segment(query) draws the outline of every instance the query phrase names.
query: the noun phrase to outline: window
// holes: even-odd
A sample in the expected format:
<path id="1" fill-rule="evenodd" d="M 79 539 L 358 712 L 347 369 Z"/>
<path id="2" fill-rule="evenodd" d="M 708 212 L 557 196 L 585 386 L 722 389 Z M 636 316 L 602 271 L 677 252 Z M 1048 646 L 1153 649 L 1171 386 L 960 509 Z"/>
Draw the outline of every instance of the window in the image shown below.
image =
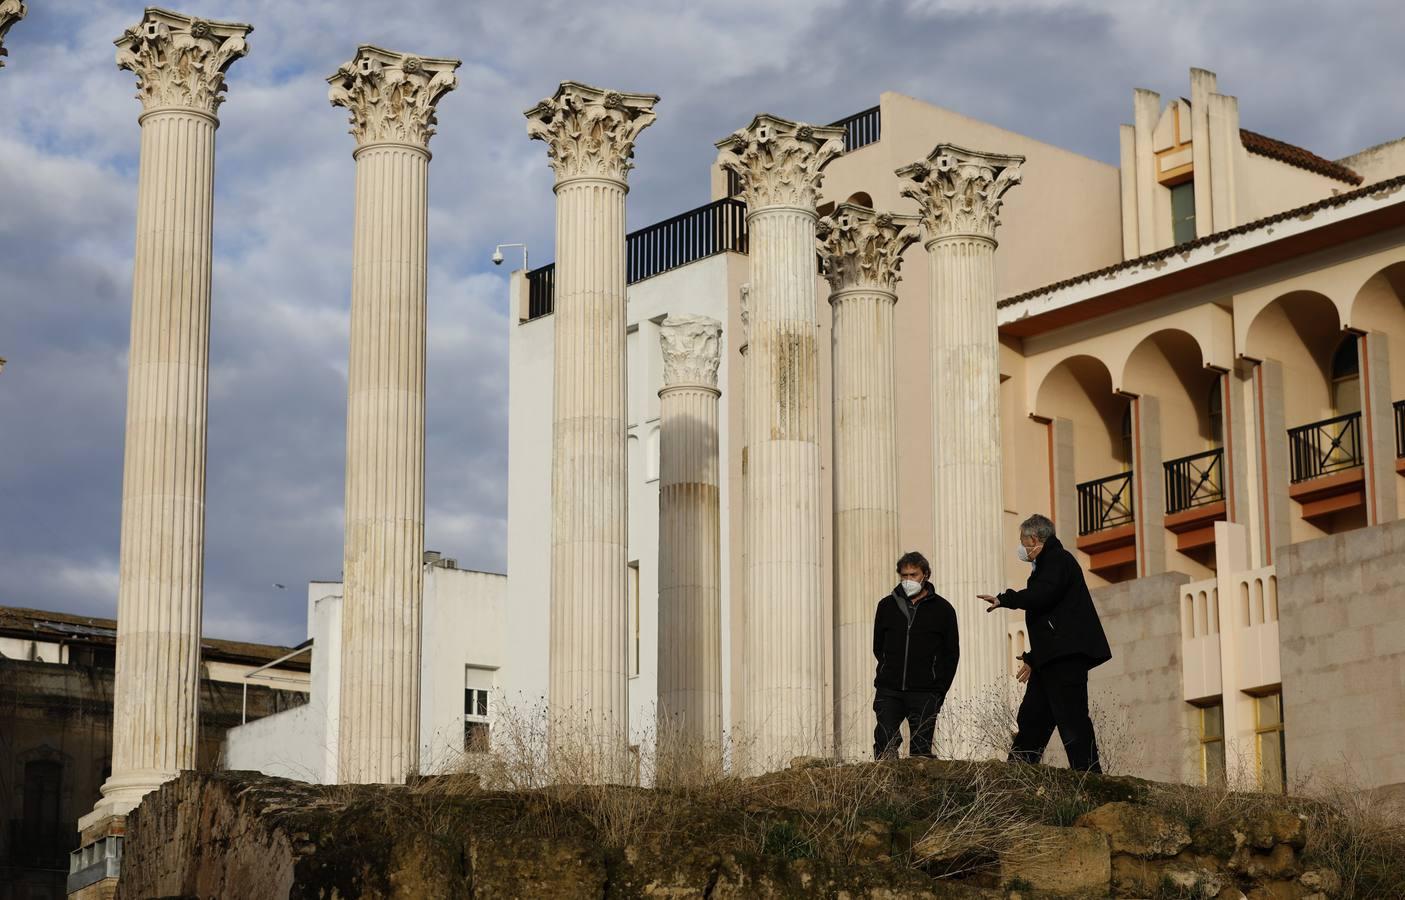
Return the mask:
<path id="1" fill-rule="evenodd" d="M 1361 411 L 1361 395 L 1359 381 L 1358 341 L 1356 335 L 1348 334 L 1343 339 L 1333 355 L 1331 372 L 1333 408 L 1338 415 Z"/>
<path id="2" fill-rule="evenodd" d="M 1170 187 L 1172 219 L 1173 243 L 1179 245 L 1196 239 L 1194 184 L 1192 180 Z"/>
<path id="3" fill-rule="evenodd" d="M 24 770 L 23 814 L 24 827 L 32 833 L 48 834 L 58 827 L 60 819 L 60 793 L 62 770 L 62 762 L 48 760 L 34 760 L 25 763 Z"/>
<path id="4" fill-rule="evenodd" d="M 466 665 L 465 678 L 464 723 L 464 752 L 486 752 L 491 749 L 490 702 L 494 673 L 494 669 Z"/>
<path id="5" fill-rule="evenodd" d="M 1213 381 L 1210 387 L 1207 399 L 1207 433 L 1210 439 L 1212 448 L 1223 446 L 1223 403 L 1224 375 L 1218 375 Z"/>
<path id="6" fill-rule="evenodd" d="M 1199 709 L 1200 725 L 1200 744 L 1203 781 L 1208 786 L 1224 786 L 1226 782 L 1226 764 L 1223 721 L 1223 706 L 1219 702 Z"/>
<path id="7" fill-rule="evenodd" d="M 639 562 L 630 562 L 627 571 L 628 582 L 627 586 L 629 609 L 630 628 L 629 673 L 631 677 L 640 674 L 641 651 L 640 580 Z"/>
<path id="8" fill-rule="evenodd" d="M 1255 698 L 1255 726 L 1256 760 L 1261 790 L 1283 794 L 1286 790 L 1286 760 L 1283 715 L 1281 693 L 1275 693 Z"/>

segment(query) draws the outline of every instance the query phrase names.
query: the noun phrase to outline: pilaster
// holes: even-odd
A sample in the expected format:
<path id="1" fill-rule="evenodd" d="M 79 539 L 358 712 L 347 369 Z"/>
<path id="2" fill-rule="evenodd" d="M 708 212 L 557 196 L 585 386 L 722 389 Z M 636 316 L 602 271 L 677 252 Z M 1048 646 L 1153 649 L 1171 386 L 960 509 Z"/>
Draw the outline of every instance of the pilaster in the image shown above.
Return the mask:
<path id="1" fill-rule="evenodd" d="M 1358 336 L 1358 358 L 1360 362 L 1360 382 L 1362 394 L 1362 429 L 1367 507 L 1367 525 L 1377 525 L 1397 519 L 1397 484 L 1394 410 L 1392 400 L 1388 336 L 1382 332 L 1374 331 Z"/>
<path id="2" fill-rule="evenodd" d="M 1154 396 L 1143 394 L 1131 398 L 1131 408 L 1133 435 L 1133 487 L 1137 577 L 1145 577 L 1166 572 L 1167 558 L 1165 520 L 1165 498 L 1163 457 L 1161 441 L 1159 401 Z"/>

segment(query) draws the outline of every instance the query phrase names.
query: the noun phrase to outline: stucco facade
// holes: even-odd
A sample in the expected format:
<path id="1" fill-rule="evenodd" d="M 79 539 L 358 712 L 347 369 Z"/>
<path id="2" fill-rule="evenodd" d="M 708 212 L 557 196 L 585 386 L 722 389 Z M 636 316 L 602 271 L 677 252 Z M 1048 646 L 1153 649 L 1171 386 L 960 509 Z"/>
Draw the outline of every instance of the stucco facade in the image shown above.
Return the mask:
<path id="1" fill-rule="evenodd" d="M 1405 512 L 1400 435 L 1405 366 L 1393 351 L 1405 338 L 1405 151 L 1390 143 L 1335 162 L 1241 127 L 1237 99 L 1219 92 L 1215 74 L 1194 69 L 1189 101 L 1135 91 L 1117 168 L 901 95 L 884 93 L 876 107 L 842 121 L 849 149 L 827 167 L 819 212 L 845 202 L 899 214 L 919 213 L 893 172 L 946 142 L 1025 159 L 1022 183 L 1001 208 L 995 266 L 999 352 L 998 408 L 1004 545 L 1014 548 L 1017 522 L 1030 512 L 1048 512 L 1089 573 L 1118 658 L 1095 677 L 1133 710 L 1131 743 L 1154 747 L 1159 755 L 1127 768 L 1165 778 L 1226 777 L 1277 784 L 1319 765 L 1327 742 L 1293 730 L 1324 697 L 1293 685 L 1285 624 L 1302 604 L 1334 603 L 1329 574 L 1308 585 L 1282 559 L 1333 535 L 1369 542 Z M 630 268 L 628 326 L 643 334 L 666 314 L 702 314 L 724 322 L 721 407 L 725 728 L 733 729 L 749 664 L 741 640 L 746 613 L 742 497 L 746 468 L 739 385 L 746 358 L 740 303 L 752 261 L 743 241 L 719 250 L 704 248 L 664 271 Z M 550 445 L 550 294 L 546 267 L 514 278 L 509 445 L 509 634 L 526 635 L 545 613 L 517 580 L 541 564 L 550 526 L 544 448 Z M 936 547 L 931 338 L 931 285 L 923 249 L 914 245 L 895 291 L 898 541 L 901 549 Z M 657 449 L 648 439 L 659 386 L 656 339 L 642 339 L 628 357 L 631 434 L 629 557 L 638 562 L 638 675 L 631 683 L 631 738 L 646 736 L 656 659 Z M 825 664 L 826 688 L 835 696 L 834 498 L 832 317 L 818 317 L 823 584 L 831 593 L 824 613 L 834 645 Z M 528 655 L 508 689 L 539 697 L 541 664 Z M 1399 750 L 1366 766 L 1372 783 L 1398 782 Z M 713 208 L 739 189 L 722 169 L 713 169 Z M 1321 564 L 1349 579 L 1363 565 L 1361 552 Z M 1019 584 L 1028 572 L 1011 551 L 1004 558 L 1004 581 Z M 1382 575 L 1375 585 L 1385 604 L 1405 595 L 1397 581 Z M 1330 665 L 1378 665 L 1374 649 L 1361 649 Z M 1007 650 L 1017 652 L 1022 625 L 1011 617 Z M 1365 715 L 1330 727 L 1344 730 L 1373 724 Z M 631 234 L 630 254 L 657 252 Z M 872 584 L 872 603 L 892 584 Z"/>

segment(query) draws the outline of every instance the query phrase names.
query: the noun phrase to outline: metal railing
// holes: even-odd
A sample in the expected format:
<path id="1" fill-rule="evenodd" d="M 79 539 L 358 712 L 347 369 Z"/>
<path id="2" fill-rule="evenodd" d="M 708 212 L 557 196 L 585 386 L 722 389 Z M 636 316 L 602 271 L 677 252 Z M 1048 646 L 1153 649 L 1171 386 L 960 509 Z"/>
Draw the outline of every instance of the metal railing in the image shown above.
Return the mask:
<path id="1" fill-rule="evenodd" d="M 1397 458 L 1405 458 L 1405 400 L 1401 400 L 1394 403 L 1396 446 L 1396 454 Z"/>
<path id="2" fill-rule="evenodd" d="M 1293 484 L 1363 465 L 1360 435 L 1360 412 L 1354 412 L 1288 430 L 1290 449 L 1290 479 Z"/>
<path id="3" fill-rule="evenodd" d="M 44 822 L 38 823 L 21 819 L 11 819 L 9 823 L 9 843 L 5 865 L 18 868 L 33 868 L 63 871 L 67 868 L 69 854 L 77 844 L 77 832 L 67 823 Z"/>
<path id="4" fill-rule="evenodd" d="M 630 233 L 626 237 L 626 283 L 632 284 L 701 259 L 725 252 L 747 253 L 748 237 L 745 202 L 732 198 L 724 198 Z M 534 319 L 554 311 L 554 263 L 528 271 L 528 319 Z"/>
<path id="5" fill-rule="evenodd" d="M 841 127 L 845 128 L 844 141 L 845 152 L 850 152 L 878 141 L 881 137 L 881 115 L 879 106 L 875 106 L 832 123 L 832 127 Z"/>
<path id="6" fill-rule="evenodd" d="M 1132 472 L 1128 471 L 1077 485 L 1079 501 L 1079 536 L 1133 522 L 1134 518 L 1132 490 Z"/>
<path id="7" fill-rule="evenodd" d="M 1164 462 L 1165 476 L 1166 513 L 1171 514 L 1223 500 L 1223 449 L 1218 448 Z"/>

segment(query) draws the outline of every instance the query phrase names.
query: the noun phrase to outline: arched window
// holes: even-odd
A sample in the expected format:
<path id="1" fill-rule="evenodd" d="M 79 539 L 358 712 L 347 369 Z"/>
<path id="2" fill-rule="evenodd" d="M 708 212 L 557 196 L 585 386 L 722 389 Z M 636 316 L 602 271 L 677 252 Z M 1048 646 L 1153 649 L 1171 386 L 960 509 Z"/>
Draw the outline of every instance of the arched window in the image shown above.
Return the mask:
<path id="1" fill-rule="evenodd" d="M 1361 407 L 1359 376 L 1358 341 L 1355 334 L 1346 334 L 1333 354 L 1331 367 L 1332 401 L 1336 414 L 1340 415 L 1360 411 Z"/>

